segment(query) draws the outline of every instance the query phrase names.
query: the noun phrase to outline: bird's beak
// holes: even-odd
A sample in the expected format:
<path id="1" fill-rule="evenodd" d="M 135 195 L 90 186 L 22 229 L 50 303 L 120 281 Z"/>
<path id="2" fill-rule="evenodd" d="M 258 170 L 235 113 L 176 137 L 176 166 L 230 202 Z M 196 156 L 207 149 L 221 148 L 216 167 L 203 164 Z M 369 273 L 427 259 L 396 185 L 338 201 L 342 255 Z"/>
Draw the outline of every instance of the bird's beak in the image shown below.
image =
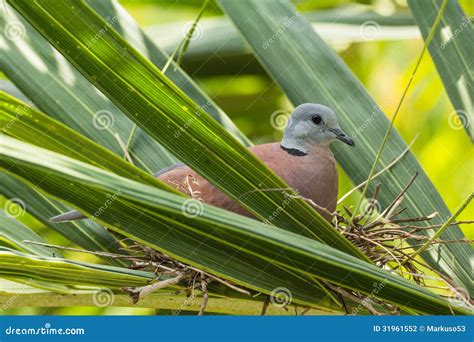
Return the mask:
<path id="1" fill-rule="evenodd" d="M 333 134 L 335 134 L 336 139 L 337 139 L 351 146 L 355 146 L 355 144 L 353 140 L 340 129 L 331 129 L 333 128 L 329 129 Z"/>

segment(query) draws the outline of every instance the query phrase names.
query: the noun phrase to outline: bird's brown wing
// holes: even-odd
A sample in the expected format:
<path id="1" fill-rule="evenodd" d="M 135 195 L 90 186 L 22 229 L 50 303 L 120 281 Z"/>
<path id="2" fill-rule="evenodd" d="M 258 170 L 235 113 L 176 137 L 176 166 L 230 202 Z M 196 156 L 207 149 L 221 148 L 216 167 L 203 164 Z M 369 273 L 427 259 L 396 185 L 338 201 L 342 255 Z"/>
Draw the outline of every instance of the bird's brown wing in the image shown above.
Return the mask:
<path id="1" fill-rule="evenodd" d="M 186 166 L 182 167 L 176 168 L 164 173 L 160 174 L 158 178 L 172 187 L 195 199 L 203 201 L 205 203 L 229 210 L 242 214 L 250 215 L 244 209 L 228 196 L 226 195 L 220 190 L 190 168 Z"/>
<path id="2" fill-rule="evenodd" d="M 186 165 L 181 163 L 182 164 L 177 164 L 167 167 L 164 168 L 154 174 L 154 176 L 158 178 L 160 176 L 165 173 L 167 173 L 174 170 L 184 167 L 186 167 Z"/>

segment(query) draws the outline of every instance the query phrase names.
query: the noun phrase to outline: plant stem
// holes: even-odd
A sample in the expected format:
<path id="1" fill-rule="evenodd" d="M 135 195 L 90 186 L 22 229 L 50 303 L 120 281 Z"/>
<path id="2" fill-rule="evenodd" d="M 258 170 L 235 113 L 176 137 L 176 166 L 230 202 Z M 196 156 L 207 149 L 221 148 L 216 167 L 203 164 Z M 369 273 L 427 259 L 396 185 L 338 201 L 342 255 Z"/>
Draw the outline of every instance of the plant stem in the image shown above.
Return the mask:
<path id="1" fill-rule="evenodd" d="M 84 291 L 72 294 L 61 294 L 45 291 L 40 291 L 31 293 L 9 292 L 0 292 L 0 313 L 6 314 L 10 314 L 10 309 L 36 307 L 44 308 L 59 307 L 74 307 L 78 306 L 97 307 L 92 295 L 100 290 L 94 291 Z M 134 304 L 129 294 L 114 293 L 111 302 L 108 307 L 154 308 L 163 309 L 178 310 L 181 308 L 198 313 L 202 298 L 197 298 L 191 303 L 184 294 L 177 295 L 171 294 L 169 290 L 152 294 L 141 300 L 138 304 Z M 262 301 L 257 300 L 223 297 L 210 297 L 207 306 L 207 312 L 213 312 L 222 314 L 241 315 L 259 315 L 262 307 Z M 287 311 L 282 308 L 270 305 L 268 309 L 268 315 L 288 315 Z M 321 311 L 317 309 L 312 309 L 315 314 L 343 314 L 338 308 L 334 307 L 327 311 Z"/>
<path id="2" fill-rule="evenodd" d="M 375 170 L 383 150 L 389 137 L 394 124 L 394 122 L 399 112 L 405 98 L 411 85 L 415 75 L 421 63 L 421 61 L 426 51 L 434 36 L 435 31 L 439 24 L 448 2 L 448 0 L 444 0 L 442 4 L 439 12 L 428 36 L 426 40 L 421 53 L 419 57 L 408 82 L 401 97 L 390 123 L 383 140 L 370 171 L 367 181 L 360 197 L 350 219 L 349 224 L 351 224 L 359 211 L 362 201 L 366 194 L 371 180 L 372 180 Z"/>

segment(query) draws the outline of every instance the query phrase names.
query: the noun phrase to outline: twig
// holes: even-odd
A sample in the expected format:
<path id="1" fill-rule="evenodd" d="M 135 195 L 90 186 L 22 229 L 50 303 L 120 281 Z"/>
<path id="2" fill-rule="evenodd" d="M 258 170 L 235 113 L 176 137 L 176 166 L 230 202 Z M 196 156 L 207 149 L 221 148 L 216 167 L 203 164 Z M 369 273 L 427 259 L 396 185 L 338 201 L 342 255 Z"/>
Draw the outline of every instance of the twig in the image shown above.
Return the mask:
<path id="1" fill-rule="evenodd" d="M 407 228 L 413 228 L 417 231 L 425 230 L 429 230 L 434 228 L 438 228 L 442 226 L 444 224 L 434 224 L 436 225 L 432 225 L 423 227 L 411 225 L 406 225 L 402 227 Z M 474 221 L 468 220 L 464 220 L 462 221 L 458 221 L 450 223 L 448 226 L 454 226 L 464 224 L 473 224 L 474 222 Z"/>
<path id="2" fill-rule="evenodd" d="M 399 194 L 392 202 L 384 211 L 381 215 L 387 217 L 386 213 L 390 212 L 390 211 L 400 199 L 401 198 L 402 198 L 409 188 L 413 183 L 417 177 L 419 173 L 417 171 L 415 174 L 410 180 L 407 184 L 402 190 Z"/>
<path id="3" fill-rule="evenodd" d="M 463 243 L 471 244 L 474 243 L 474 240 L 468 240 L 470 239 L 461 238 L 463 239 L 451 240 L 438 239 L 431 241 L 430 245 L 441 244 Z M 416 247 L 424 245 L 420 243 L 421 244 L 417 244 L 404 247 L 398 248 L 398 250 L 403 250 L 412 249 Z M 410 238 L 418 240 L 425 240 L 429 238 L 430 237 L 422 236 L 407 236 Z"/>
<path id="4" fill-rule="evenodd" d="M 384 168 L 373 176 L 372 179 L 376 178 L 395 165 L 398 161 L 402 159 L 404 155 L 408 152 L 418 137 L 418 132 L 415 137 L 400 155 L 396 158 Z M 366 180 L 350 190 L 340 198 L 337 202 L 338 206 L 341 203 L 354 192 L 364 186 L 367 182 L 367 180 Z"/>
<path id="5" fill-rule="evenodd" d="M 125 292 L 129 293 L 132 298 L 133 302 L 136 303 L 141 299 L 158 290 L 166 287 L 178 284 L 180 281 L 189 275 L 184 272 L 175 277 L 161 281 L 156 282 L 149 285 L 144 286 L 140 287 L 128 287 L 121 289 Z"/>
<path id="6" fill-rule="evenodd" d="M 402 211 L 395 212 L 402 203 L 404 199 L 404 195 L 401 195 L 394 203 L 392 207 L 387 213 L 385 216 L 384 214 L 385 220 L 390 220 L 391 218 L 396 216 L 400 214 L 401 212 Z"/>
<path id="7" fill-rule="evenodd" d="M 401 266 L 400 262 L 396 256 L 385 246 L 383 244 L 379 243 L 372 239 L 367 238 L 361 235 L 359 238 L 374 244 L 385 250 L 387 253 L 391 255 L 394 260 L 395 261 Z M 354 235 L 356 234 L 348 233 L 346 234 Z"/>
<path id="8" fill-rule="evenodd" d="M 162 70 L 162 73 L 165 74 L 175 57 L 179 52 L 178 58 L 174 70 L 176 70 L 180 63 L 188 47 L 195 30 L 200 20 L 209 1 L 210 0 L 206 0 L 201 7 L 197 17 L 183 39 L 178 46 L 177 46 L 168 59 L 167 63 L 165 65 Z"/>
<path id="9" fill-rule="evenodd" d="M 204 273 L 202 272 L 200 273 L 201 283 L 201 288 L 203 293 L 201 305 L 200 304 L 200 309 L 198 314 L 199 316 L 204 315 L 205 310 L 208 302 L 209 297 L 207 289 L 207 281 Z"/>
<path id="10" fill-rule="evenodd" d="M 414 222 L 427 221 L 432 219 L 438 215 L 438 212 L 435 212 L 427 216 L 423 216 L 415 218 L 410 218 L 396 219 L 389 221 L 392 223 L 398 224 L 401 223 L 410 222 Z"/>
<path id="11" fill-rule="evenodd" d="M 334 217 L 335 215 L 335 213 L 330 211 L 325 207 L 323 207 L 317 204 L 312 200 L 308 198 L 306 198 L 300 195 L 293 195 L 289 194 L 288 196 L 291 198 L 299 198 L 304 200 L 318 210 L 327 214 L 331 216 L 329 217 Z"/>
<path id="12" fill-rule="evenodd" d="M 367 309 L 371 314 L 376 315 L 380 315 L 380 313 L 366 300 L 362 300 L 358 297 L 343 289 L 337 286 L 334 286 L 328 283 L 326 283 L 328 287 L 329 287 L 334 291 L 342 295 L 347 297 L 361 305 Z"/>
<path id="13" fill-rule="evenodd" d="M 199 186 L 199 184 L 195 179 L 193 175 L 190 175 L 186 176 L 184 181 L 183 182 L 185 185 L 187 190 L 190 197 L 196 200 L 203 201 L 203 200 L 201 197 L 201 191 L 197 190 L 194 190 L 192 186 L 193 184 Z"/>
<path id="14" fill-rule="evenodd" d="M 248 291 L 244 289 L 238 287 L 220 278 L 214 276 L 210 274 L 206 273 L 207 277 L 208 277 L 219 282 L 228 287 L 238 292 L 251 296 L 251 293 Z M 197 272 L 202 272 L 202 271 L 198 269 L 191 266 L 187 266 L 187 268 L 193 270 Z"/>
<path id="15" fill-rule="evenodd" d="M 425 242 L 425 244 L 418 249 L 410 256 L 414 258 L 425 250 L 431 245 L 432 241 L 438 238 L 443 232 L 468 205 L 471 201 L 474 195 L 474 193 L 471 193 L 461 206 L 457 209 L 455 213 L 451 215 L 451 216 L 433 235 L 429 240 Z M 408 261 L 406 260 L 401 264 L 403 265 Z"/>
<path id="16" fill-rule="evenodd" d="M 377 201 L 377 197 L 380 191 L 381 185 L 382 184 L 378 183 L 375 188 L 374 193 L 369 201 L 369 205 L 362 215 L 357 217 L 357 223 L 361 223 L 363 219 L 367 216 L 366 220 L 364 222 L 365 224 L 369 220 L 375 208 Z"/>
<path id="17" fill-rule="evenodd" d="M 264 301 L 262 307 L 261 314 L 259 315 L 263 316 L 265 315 L 269 305 L 270 301 L 270 296 L 267 296 Z"/>
<path id="18" fill-rule="evenodd" d="M 126 145 L 125 144 L 125 149 L 127 152 L 127 154 L 129 150 L 134 137 L 138 129 L 138 125 L 134 123 L 129 135 Z"/>

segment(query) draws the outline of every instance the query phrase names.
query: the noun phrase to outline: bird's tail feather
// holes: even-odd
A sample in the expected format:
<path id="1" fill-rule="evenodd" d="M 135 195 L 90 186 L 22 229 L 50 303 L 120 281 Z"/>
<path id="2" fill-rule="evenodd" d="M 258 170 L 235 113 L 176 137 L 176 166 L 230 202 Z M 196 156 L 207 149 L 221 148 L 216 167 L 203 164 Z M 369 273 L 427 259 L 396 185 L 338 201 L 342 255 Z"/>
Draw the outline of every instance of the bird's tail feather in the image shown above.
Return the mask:
<path id="1" fill-rule="evenodd" d="M 87 218 L 85 215 L 78 211 L 72 210 L 74 211 L 67 212 L 50 218 L 50 222 L 56 223 L 60 223 L 62 222 L 78 220 L 82 219 Z"/>

